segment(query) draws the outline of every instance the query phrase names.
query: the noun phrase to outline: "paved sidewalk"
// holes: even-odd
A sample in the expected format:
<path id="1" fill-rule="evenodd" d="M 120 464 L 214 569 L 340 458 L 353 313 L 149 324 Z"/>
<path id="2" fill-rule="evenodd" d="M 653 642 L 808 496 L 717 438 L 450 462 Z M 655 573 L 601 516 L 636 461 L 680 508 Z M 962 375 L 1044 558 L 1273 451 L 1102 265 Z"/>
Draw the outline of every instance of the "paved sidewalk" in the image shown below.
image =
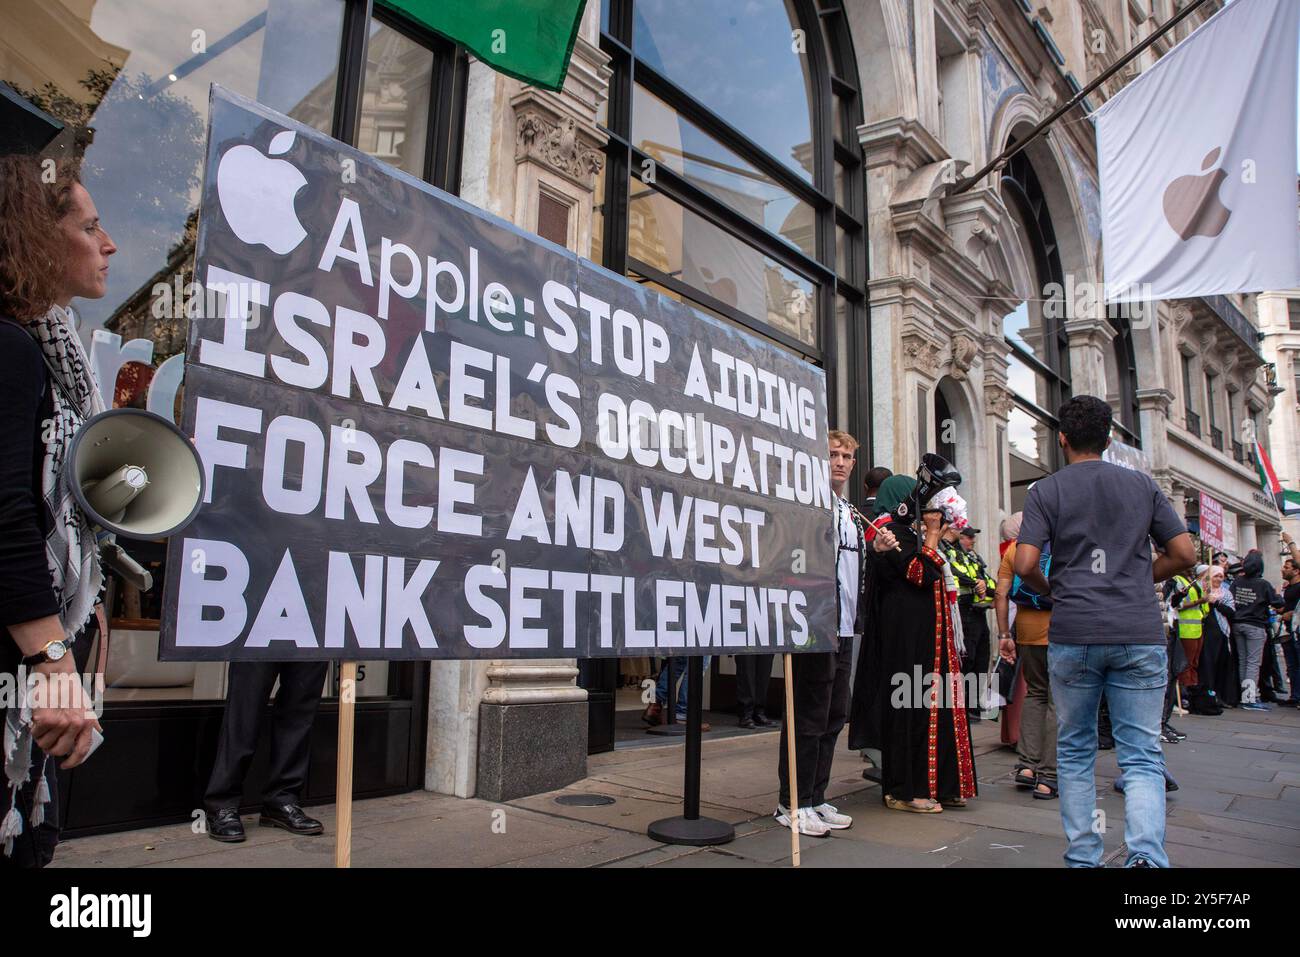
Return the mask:
<path id="1" fill-rule="evenodd" d="M 681 813 L 682 745 L 620 750 L 590 758 L 588 778 L 560 791 L 500 804 L 418 792 L 354 804 L 353 866 L 456 866 L 789 867 L 790 832 L 775 825 L 777 734 L 770 732 L 705 741 L 702 769 L 702 813 L 735 824 L 737 840 L 709 849 L 662 846 L 644 835 L 650 821 Z M 1229 711 L 1217 718 L 1187 716 L 1174 721 L 1189 739 L 1165 749 L 1169 767 L 1182 789 L 1170 796 L 1167 844 L 1173 865 L 1187 867 L 1300 867 L 1300 713 L 1284 708 L 1266 713 Z M 824 839 L 802 839 L 804 867 L 955 867 L 1060 866 L 1064 845 L 1056 802 L 1036 801 L 1010 783 L 1015 754 L 999 746 L 997 724 L 982 721 L 975 731 L 980 797 L 966 810 L 914 816 L 882 808 L 878 786 L 862 779 L 859 755 L 841 748 L 834 765 L 829 798 L 856 820 L 853 827 Z M 312 809 L 326 823 L 326 836 L 306 839 L 256 825 L 256 817 L 245 818 L 250 840 L 240 845 L 222 845 L 179 825 L 71 840 L 60 846 L 55 867 L 328 867 L 333 861 L 334 807 Z M 1103 752 L 1098 761 L 1099 806 L 1108 812 L 1107 857 L 1111 863 L 1123 860 L 1123 800 L 1110 786 L 1118 773 L 1113 752 Z M 614 802 L 589 808 L 560 805 L 555 799 L 568 795 L 603 795 Z"/>

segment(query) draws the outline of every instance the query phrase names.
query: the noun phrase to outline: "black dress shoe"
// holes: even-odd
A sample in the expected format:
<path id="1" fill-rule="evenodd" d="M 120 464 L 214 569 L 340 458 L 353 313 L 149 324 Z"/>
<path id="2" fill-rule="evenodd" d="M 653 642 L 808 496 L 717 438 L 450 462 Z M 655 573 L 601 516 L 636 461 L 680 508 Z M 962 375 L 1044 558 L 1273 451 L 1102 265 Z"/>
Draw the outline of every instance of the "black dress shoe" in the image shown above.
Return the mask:
<path id="1" fill-rule="evenodd" d="M 755 726 L 764 728 L 777 726 L 778 722 L 772 720 L 765 715 L 756 713 L 753 717 L 753 721 Z"/>
<path id="2" fill-rule="evenodd" d="M 241 819 L 236 808 L 220 808 L 207 821 L 207 832 L 209 837 L 220 842 L 231 843 L 245 842 L 246 837 Z"/>
<path id="3" fill-rule="evenodd" d="M 738 727 L 745 729 L 754 729 L 756 726 L 756 719 L 747 716 L 740 719 L 738 723 Z"/>
<path id="4" fill-rule="evenodd" d="M 282 828 L 295 834 L 306 835 L 317 835 L 323 833 L 323 826 L 321 822 L 306 815 L 300 806 L 291 803 L 277 806 L 263 805 L 259 822 L 260 826 L 273 826 Z"/>

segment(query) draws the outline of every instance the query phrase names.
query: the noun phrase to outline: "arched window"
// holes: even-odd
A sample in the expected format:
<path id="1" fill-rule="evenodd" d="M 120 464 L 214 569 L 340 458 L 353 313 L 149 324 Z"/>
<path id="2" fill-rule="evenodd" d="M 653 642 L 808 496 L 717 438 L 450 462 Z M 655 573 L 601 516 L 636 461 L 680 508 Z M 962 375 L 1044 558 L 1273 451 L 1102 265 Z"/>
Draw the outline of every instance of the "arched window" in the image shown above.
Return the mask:
<path id="1" fill-rule="evenodd" d="M 1054 230 L 1042 188 L 1028 157 L 1022 150 L 1007 163 L 1001 179 L 1002 195 L 1024 258 L 1023 273 L 1028 279 L 1024 302 L 1003 318 L 1003 332 L 1009 351 L 1008 382 L 1014 401 L 1008 416 L 1007 434 L 1011 452 L 1011 486 L 1013 511 L 1022 505 L 1028 486 L 1062 465 L 1055 437 L 1057 408 L 1070 394 L 1068 342 L 1064 328 L 1064 276 Z"/>
<path id="2" fill-rule="evenodd" d="M 610 97 L 599 120 L 610 135 L 593 226 L 592 258 L 665 294 L 764 335 L 827 369 L 830 419 L 868 445 L 866 282 L 863 163 L 855 132 L 862 121 L 854 58 L 840 5 L 800 0 L 719 0 L 603 0 L 601 46 L 611 57 Z"/>

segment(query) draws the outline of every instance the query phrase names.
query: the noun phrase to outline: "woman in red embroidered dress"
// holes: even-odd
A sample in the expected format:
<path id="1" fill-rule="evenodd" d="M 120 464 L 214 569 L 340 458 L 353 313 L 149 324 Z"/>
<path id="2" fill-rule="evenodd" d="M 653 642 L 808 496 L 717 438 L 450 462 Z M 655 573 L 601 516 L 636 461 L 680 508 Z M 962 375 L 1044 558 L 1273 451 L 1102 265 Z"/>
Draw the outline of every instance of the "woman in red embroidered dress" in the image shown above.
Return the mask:
<path id="1" fill-rule="evenodd" d="M 918 521 L 906 521 L 916 514 L 915 479 L 894 475 L 880 490 L 876 504 L 886 504 L 891 512 L 901 501 L 908 505 L 908 515 L 888 525 L 900 544 L 900 550 L 874 554 L 870 617 L 864 636 L 853 714 L 853 747 L 879 747 L 882 753 L 882 783 L 886 806 L 894 809 L 936 814 L 946 807 L 959 807 L 976 794 L 976 781 L 954 624 L 945 584 L 945 561 L 937 547 L 946 525 L 941 512 L 926 510 Z"/>

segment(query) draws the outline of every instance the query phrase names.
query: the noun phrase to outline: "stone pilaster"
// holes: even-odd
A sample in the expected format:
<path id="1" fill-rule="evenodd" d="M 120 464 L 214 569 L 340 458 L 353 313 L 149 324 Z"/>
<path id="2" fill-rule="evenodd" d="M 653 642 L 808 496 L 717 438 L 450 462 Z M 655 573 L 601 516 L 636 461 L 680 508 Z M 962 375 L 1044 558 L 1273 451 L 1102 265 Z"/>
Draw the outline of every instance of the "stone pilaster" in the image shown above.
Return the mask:
<path id="1" fill-rule="evenodd" d="M 1155 479 L 1168 498 L 1172 492 L 1172 483 L 1168 450 L 1168 431 L 1169 413 L 1175 398 L 1173 393 L 1163 388 L 1139 389 L 1137 396 L 1139 415 L 1139 433 L 1142 439 L 1143 449 L 1152 465 Z"/>
<path id="2" fill-rule="evenodd" d="M 604 137 L 594 119 L 608 93 L 609 59 L 599 48 L 599 4 L 587 5 L 562 92 L 534 89 L 472 62 L 468 91 L 464 169 L 476 171 L 474 179 L 461 182 L 464 199 L 510 219 L 525 230 L 539 231 L 539 211 L 548 203 L 553 240 L 585 256 L 590 254 L 593 192 L 603 160 Z M 431 667 L 426 789 L 499 801 L 562 787 L 586 775 L 588 705 L 586 690 L 577 686 L 577 661 L 571 659 L 438 662 Z"/>
<path id="3" fill-rule="evenodd" d="M 1114 331 L 1102 314 L 1103 316 L 1084 316 L 1067 319 L 1064 325 L 1069 344 L 1071 387 L 1074 394 L 1088 394 L 1104 397 L 1107 391 L 1106 368 L 1106 357 L 1112 346 Z"/>

